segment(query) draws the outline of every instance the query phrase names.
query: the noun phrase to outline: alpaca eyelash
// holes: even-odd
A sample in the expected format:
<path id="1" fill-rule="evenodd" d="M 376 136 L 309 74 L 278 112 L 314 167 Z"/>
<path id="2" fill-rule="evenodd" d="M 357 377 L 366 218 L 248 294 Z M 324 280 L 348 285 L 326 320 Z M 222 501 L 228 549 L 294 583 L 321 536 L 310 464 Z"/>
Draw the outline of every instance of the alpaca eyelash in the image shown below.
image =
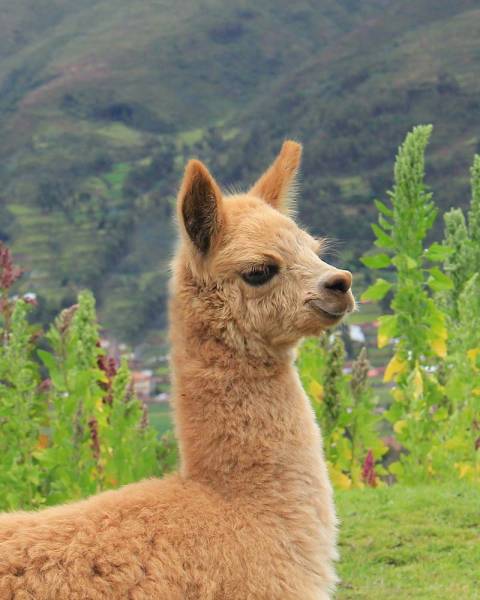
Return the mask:
<path id="1" fill-rule="evenodd" d="M 279 271 L 279 266 L 276 264 L 264 264 L 262 265 L 255 265 L 249 270 L 242 273 L 241 274 L 242 279 L 249 285 L 255 287 L 263 285 L 272 279 Z"/>

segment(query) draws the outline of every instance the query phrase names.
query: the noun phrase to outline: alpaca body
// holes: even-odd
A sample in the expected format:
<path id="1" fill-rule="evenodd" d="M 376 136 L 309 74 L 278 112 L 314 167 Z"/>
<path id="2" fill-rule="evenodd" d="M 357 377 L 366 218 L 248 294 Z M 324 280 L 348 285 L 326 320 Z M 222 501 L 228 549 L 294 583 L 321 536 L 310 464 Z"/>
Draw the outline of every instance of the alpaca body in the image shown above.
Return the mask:
<path id="1" fill-rule="evenodd" d="M 231 448 L 221 465 L 210 464 L 222 474 L 203 476 L 204 482 L 176 475 L 160 480 L 153 479 L 99 495 L 82 502 L 32 513 L 18 513 L 0 517 L 0 598 L 34 598 L 38 600 L 114 599 L 144 600 L 148 598 L 163 600 L 317 600 L 328 597 L 327 591 L 334 580 L 330 565 L 334 556 L 334 520 L 329 487 L 319 456 L 319 437 L 308 405 L 299 394 L 296 409 L 303 405 L 300 419 L 291 419 L 292 438 L 286 439 L 281 452 L 273 454 L 264 439 L 264 456 L 258 456 L 256 465 L 238 459 L 246 445 L 239 443 L 236 454 Z M 279 390 L 284 394 L 301 391 L 293 375 L 291 382 L 279 380 Z M 292 447 L 293 437 L 302 439 L 301 447 Z M 241 422 L 249 419 L 247 403 Z M 218 436 L 228 439 L 228 430 Z"/>
<path id="2" fill-rule="evenodd" d="M 170 309 L 174 411 L 181 458 L 180 473 L 160 480 L 147 480 L 79 502 L 32 513 L 14 513 L 0 516 L 0 599 L 5 600 L 96 600 L 329 600 L 335 583 L 336 521 L 319 430 L 293 364 L 296 345 L 303 335 L 318 335 L 353 308 L 349 273 L 326 265 L 318 256 L 321 245 L 285 215 L 282 205 L 290 190 L 300 161 L 300 145 L 287 141 L 278 158 L 247 195 L 225 197 L 201 162 L 189 162 L 179 197 L 180 243 L 173 266 Z"/>

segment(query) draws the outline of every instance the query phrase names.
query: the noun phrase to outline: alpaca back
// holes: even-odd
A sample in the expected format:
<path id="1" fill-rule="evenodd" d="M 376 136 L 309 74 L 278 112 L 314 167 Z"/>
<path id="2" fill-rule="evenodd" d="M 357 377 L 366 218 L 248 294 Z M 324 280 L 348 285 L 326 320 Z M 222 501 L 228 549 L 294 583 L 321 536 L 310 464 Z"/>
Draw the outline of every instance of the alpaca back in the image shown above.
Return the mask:
<path id="1" fill-rule="evenodd" d="M 162 480 L 153 480 L 127 486 L 121 490 L 105 493 L 80 503 L 44 510 L 34 515 L 22 514 L 3 516 L 0 521 L 0 598 L 33 597 L 37 600 L 70 599 L 115 599 L 119 598 L 177 600 L 251 599 L 266 600 L 305 598 L 318 598 L 319 584 L 327 574 L 305 572 L 305 582 L 299 579 L 308 537 L 299 517 L 310 520 L 311 514 L 277 516 L 278 507 L 267 503 L 261 511 L 250 501 L 226 501 L 205 486 L 173 476 Z M 287 531 L 287 526 L 298 530 L 294 537 Z"/>

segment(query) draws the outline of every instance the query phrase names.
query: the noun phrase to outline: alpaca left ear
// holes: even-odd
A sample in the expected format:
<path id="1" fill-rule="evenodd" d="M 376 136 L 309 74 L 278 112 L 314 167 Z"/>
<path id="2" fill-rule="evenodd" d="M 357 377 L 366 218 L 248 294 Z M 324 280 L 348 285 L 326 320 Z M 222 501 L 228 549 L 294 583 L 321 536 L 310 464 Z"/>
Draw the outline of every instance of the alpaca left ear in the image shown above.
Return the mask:
<path id="1" fill-rule="evenodd" d="M 301 162 L 302 150 L 301 144 L 290 140 L 284 142 L 279 154 L 273 163 L 269 168 L 260 178 L 249 191 L 250 194 L 258 196 L 278 210 L 284 212 L 289 212 L 293 207 L 296 190 L 296 179 Z"/>
<path id="2" fill-rule="evenodd" d="M 201 255 L 207 255 L 219 235 L 223 220 L 222 195 L 219 187 L 205 166 L 199 160 L 191 160 L 187 165 L 177 201 L 179 221 L 182 225 L 187 237 Z"/>

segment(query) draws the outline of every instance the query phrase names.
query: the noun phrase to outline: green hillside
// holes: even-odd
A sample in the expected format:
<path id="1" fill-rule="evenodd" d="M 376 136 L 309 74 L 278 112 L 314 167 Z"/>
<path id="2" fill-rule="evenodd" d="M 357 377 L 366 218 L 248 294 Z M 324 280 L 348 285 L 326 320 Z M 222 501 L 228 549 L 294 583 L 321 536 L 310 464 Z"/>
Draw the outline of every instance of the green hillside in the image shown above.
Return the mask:
<path id="1" fill-rule="evenodd" d="M 29 273 L 24 287 L 41 293 L 44 318 L 73 301 L 78 287 L 92 287 L 99 299 L 102 322 L 120 338 L 136 342 L 161 330 L 165 321 L 165 286 L 173 238 L 172 213 L 174 194 L 186 159 L 193 154 L 207 161 L 224 185 L 249 183 L 274 155 L 284 137 L 296 137 L 306 145 L 300 216 L 317 232 L 338 239 L 342 259 L 353 264 L 361 250 L 369 246 L 372 198 L 388 187 L 393 156 L 408 127 L 419 122 L 433 122 L 436 128 L 431 151 L 437 155 L 430 179 L 443 206 L 462 203 L 467 182 L 462 179 L 478 145 L 480 106 L 476 65 L 480 55 L 480 11 L 474 2 L 366 0 L 279 1 L 224 3 L 219 0 L 140 0 L 134 4 L 123 0 L 0 1 L 0 132 L 3 140 L 0 150 L 0 237 L 7 238 Z"/>
<path id="2" fill-rule="evenodd" d="M 467 196 L 468 172 L 474 153 L 480 151 L 480 81 L 477 76 L 480 53 L 480 10 L 474 1 L 396 2 L 380 13 L 377 19 L 365 22 L 351 34 L 341 37 L 315 59 L 284 78 L 277 86 L 274 94 L 261 98 L 238 119 L 236 125 L 241 133 L 235 143 L 227 168 L 228 176 L 236 180 L 246 178 L 254 165 L 263 164 L 274 154 L 281 139 L 288 135 L 302 140 L 306 146 L 303 174 L 303 201 L 301 215 L 315 230 L 342 239 L 342 248 L 355 256 L 370 246 L 369 225 L 375 214 L 372 198 L 382 196 L 392 183 L 391 163 L 397 148 L 407 131 L 418 123 L 433 123 L 434 131 L 430 153 L 435 156 L 428 177 L 441 208 L 462 204 Z"/>

